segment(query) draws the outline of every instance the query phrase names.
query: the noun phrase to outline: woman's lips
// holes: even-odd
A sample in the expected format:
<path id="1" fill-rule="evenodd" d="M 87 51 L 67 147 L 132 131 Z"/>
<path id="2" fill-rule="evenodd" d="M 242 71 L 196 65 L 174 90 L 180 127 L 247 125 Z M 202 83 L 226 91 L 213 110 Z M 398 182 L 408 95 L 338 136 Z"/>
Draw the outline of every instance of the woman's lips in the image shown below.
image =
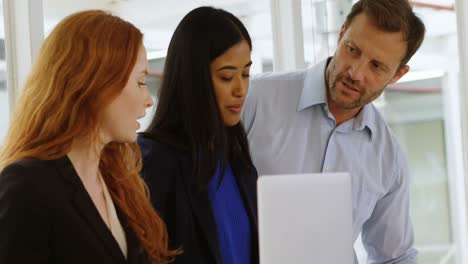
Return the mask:
<path id="1" fill-rule="evenodd" d="M 236 113 L 240 113 L 242 109 L 242 105 L 236 105 L 232 106 L 228 106 L 227 108 L 232 112 Z"/>

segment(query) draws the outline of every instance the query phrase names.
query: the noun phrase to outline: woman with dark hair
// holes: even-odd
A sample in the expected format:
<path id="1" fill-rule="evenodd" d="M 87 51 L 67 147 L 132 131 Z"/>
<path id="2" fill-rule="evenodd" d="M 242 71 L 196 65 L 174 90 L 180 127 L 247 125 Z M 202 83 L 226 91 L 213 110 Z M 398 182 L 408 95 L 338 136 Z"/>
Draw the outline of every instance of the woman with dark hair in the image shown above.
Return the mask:
<path id="1" fill-rule="evenodd" d="M 226 11 L 209 7 L 199 7 L 186 15 L 176 29 L 169 46 L 156 113 L 149 128 L 137 139 L 143 154 L 143 176 L 150 189 L 152 203 L 165 221 L 168 229 L 170 247 L 181 248 L 184 252 L 175 259 L 175 263 L 225 263 L 258 263 L 258 253 L 256 207 L 256 187 L 257 173 L 250 156 L 246 135 L 240 120 L 240 114 L 248 88 L 250 64 L 251 40 L 247 31 L 239 19 Z"/>

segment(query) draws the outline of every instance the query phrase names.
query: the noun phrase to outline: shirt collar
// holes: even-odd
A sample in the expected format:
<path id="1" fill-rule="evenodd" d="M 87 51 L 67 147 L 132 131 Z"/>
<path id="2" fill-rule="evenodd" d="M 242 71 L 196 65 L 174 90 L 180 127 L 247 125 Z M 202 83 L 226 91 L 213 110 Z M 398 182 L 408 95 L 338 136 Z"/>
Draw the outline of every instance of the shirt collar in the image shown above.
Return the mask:
<path id="1" fill-rule="evenodd" d="M 311 106 L 319 104 L 326 104 L 326 91 L 325 70 L 328 63 L 329 59 L 326 60 L 324 60 L 308 69 L 306 75 L 304 79 L 304 84 L 298 106 L 297 110 L 301 111 Z"/>
<path id="2" fill-rule="evenodd" d="M 353 130 L 363 130 L 367 127 L 369 134 L 369 135 L 372 140 L 372 136 L 375 131 L 376 127 L 376 111 L 375 106 L 372 105 L 372 103 L 368 103 L 370 104 L 365 105 L 354 119 L 353 126 Z"/>
<path id="3" fill-rule="evenodd" d="M 309 68 L 304 79 L 304 84 L 298 106 L 296 111 L 301 111 L 312 106 L 322 104 L 327 105 L 326 85 L 325 74 L 326 68 L 331 57 L 328 58 Z M 372 132 L 375 131 L 376 125 L 376 108 L 370 103 L 365 105 L 354 119 L 353 126 L 353 130 L 363 130 L 367 127 L 368 128 L 370 137 L 372 138 Z"/>

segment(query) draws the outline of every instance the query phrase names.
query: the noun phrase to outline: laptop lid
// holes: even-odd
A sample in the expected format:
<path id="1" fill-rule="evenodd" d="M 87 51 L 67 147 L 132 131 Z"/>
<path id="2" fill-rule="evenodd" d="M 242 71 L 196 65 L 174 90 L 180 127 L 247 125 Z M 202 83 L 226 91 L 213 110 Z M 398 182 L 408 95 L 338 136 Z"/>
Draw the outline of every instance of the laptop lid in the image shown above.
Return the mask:
<path id="1" fill-rule="evenodd" d="M 323 264 L 354 264 L 352 233 L 352 212 L 351 181 L 348 173 L 322 173 L 318 174 L 272 175 L 261 176 L 257 182 L 258 194 L 258 212 L 259 234 L 260 264 L 283 264 L 287 263 L 304 264 L 314 263 Z"/>

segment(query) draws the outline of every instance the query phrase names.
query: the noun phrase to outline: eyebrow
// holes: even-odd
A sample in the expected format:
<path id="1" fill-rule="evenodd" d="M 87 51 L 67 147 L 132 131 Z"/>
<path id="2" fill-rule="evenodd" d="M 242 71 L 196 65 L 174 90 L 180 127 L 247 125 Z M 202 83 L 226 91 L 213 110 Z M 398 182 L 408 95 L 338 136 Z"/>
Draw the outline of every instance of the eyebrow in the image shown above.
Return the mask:
<path id="1" fill-rule="evenodd" d="M 345 40 L 345 43 L 348 45 L 356 46 L 356 44 L 350 40 Z"/>
<path id="2" fill-rule="evenodd" d="M 228 70 L 237 70 L 237 67 L 229 65 L 225 66 L 224 66 L 217 69 L 217 71 Z M 252 61 L 251 61 L 245 65 L 244 68 L 250 67 L 252 65 Z"/>
<path id="3" fill-rule="evenodd" d="M 349 40 L 348 40 L 344 43 L 348 46 L 351 46 L 355 49 L 359 50 L 361 53 L 361 50 L 357 44 Z"/>

